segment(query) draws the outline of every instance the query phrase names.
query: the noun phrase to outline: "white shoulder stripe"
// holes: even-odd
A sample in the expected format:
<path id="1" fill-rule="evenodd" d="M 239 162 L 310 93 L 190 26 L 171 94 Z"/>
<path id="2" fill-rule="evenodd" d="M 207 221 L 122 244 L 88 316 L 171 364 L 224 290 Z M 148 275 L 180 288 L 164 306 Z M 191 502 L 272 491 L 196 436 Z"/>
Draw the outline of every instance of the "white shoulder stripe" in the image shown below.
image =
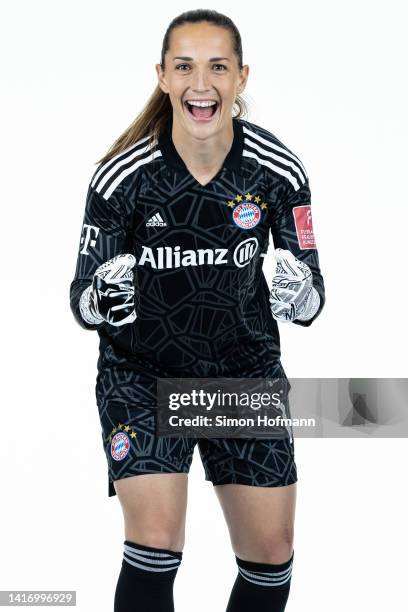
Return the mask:
<path id="1" fill-rule="evenodd" d="M 245 138 L 243 143 L 247 143 L 251 148 L 258 150 L 257 151 L 265 156 L 275 160 L 281 163 L 286 166 L 290 167 L 299 177 L 302 184 L 306 181 L 306 177 L 297 164 L 294 163 L 285 158 L 266 150 L 259 146 L 255 143 L 246 138 Z"/>
<path id="2" fill-rule="evenodd" d="M 98 171 L 95 175 L 91 183 L 91 187 L 94 187 L 99 177 L 109 166 L 113 167 L 110 172 L 109 175 L 115 172 L 115 170 L 137 155 L 144 152 L 139 150 L 139 147 L 148 140 L 151 136 L 146 136 L 135 143 L 126 149 L 121 151 L 108 161 L 100 167 Z M 125 154 L 128 153 L 130 154 L 118 163 L 114 163 Z M 132 156 L 132 152 L 134 153 Z"/>
<path id="3" fill-rule="evenodd" d="M 102 191 L 101 190 L 106 184 L 112 176 L 116 174 L 119 169 L 123 166 L 128 164 L 131 160 L 147 152 L 149 148 L 148 146 L 144 146 L 142 149 L 140 148 L 134 151 L 123 159 L 119 161 L 114 165 L 112 167 L 105 175 L 100 181 L 98 185 L 94 188 L 98 191 Z"/>
<path id="4" fill-rule="evenodd" d="M 109 186 L 109 187 L 103 195 L 105 199 L 109 198 L 116 188 L 127 176 L 133 172 L 139 167 L 152 161 L 156 158 L 162 156 L 161 150 L 155 150 L 149 156 L 144 158 L 137 161 L 131 166 L 123 171 Z M 96 190 L 99 191 L 101 187 L 100 184 Z M 125 160 L 129 162 L 129 159 Z"/>
<path id="5" fill-rule="evenodd" d="M 307 179 L 307 174 L 305 169 L 303 165 L 297 156 L 291 153 L 285 149 L 274 143 L 260 136 L 253 131 L 243 126 L 243 131 L 261 143 L 264 144 L 278 152 L 283 153 L 288 157 L 294 160 L 300 167 L 304 175 Z M 287 163 L 289 161 L 283 160 Z"/>
<path id="6" fill-rule="evenodd" d="M 248 151 L 244 149 L 243 156 L 252 158 L 258 161 L 262 165 L 268 167 L 273 170 L 277 173 L 287 178 L 291 183 L 294 187 L 296 192 L 301 186 L 291 172 L 280 167 L 267 160 L 258 157 L 254 152 Z"/>

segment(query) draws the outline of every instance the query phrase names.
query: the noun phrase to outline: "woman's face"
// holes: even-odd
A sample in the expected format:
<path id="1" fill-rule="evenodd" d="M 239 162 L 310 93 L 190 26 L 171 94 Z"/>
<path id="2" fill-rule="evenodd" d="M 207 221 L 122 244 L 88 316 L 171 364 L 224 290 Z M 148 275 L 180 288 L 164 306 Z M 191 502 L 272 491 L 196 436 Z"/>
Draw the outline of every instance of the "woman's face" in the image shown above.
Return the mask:
<path id="1" fill-rule="evenodd" d="M 217 133 L 231 123 L 232 110 L 236 95 L 244 90 L 248 76 L 248 65 L 239 70 L 237 58 L 233 49 L 231 34 L 227 29 L 204 22 L 193 24 L 185 24 L 174 29 L 170 36 L 170 46 L 165 58 L 165 71 L 161 70 L 160 64 L 156 65 L 160 88 L 169 95 L 173 110 L 173 123 L 194 137 L 205 139 Z"/>

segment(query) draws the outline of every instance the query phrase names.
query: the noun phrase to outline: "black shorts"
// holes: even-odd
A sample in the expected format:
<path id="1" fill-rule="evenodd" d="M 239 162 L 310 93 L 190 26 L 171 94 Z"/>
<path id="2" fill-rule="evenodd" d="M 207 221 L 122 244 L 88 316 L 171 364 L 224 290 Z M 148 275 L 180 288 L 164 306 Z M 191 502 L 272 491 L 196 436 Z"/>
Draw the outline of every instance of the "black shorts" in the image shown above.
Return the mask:
<path id="1" fill-rule="evenodd" d="M 124 478 L 141 474 L 166 473 L 188 473 L 192 461 L 194 449 L 197 443 L 205 473 L 205 479 L 216 485 L 232 483 L 267 487 L 284 486 L 297 482 L 297 471 L 294 456 L 294 444 L 293 437 L 268 439 L 220 438 L 156 437 L 156 413 L 154 409 L 140 407 L 125 401 L 99 397 L 97 401 L 101 424 L 103 446 L 108 464 L 108 497 L 116 495 L 113 482 Z"/>

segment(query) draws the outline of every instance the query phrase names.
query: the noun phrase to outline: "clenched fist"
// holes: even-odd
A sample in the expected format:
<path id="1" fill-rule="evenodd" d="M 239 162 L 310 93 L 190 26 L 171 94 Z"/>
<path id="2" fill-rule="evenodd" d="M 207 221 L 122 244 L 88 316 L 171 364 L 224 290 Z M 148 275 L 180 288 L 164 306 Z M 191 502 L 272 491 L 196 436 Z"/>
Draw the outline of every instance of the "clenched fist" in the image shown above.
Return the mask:
<path id="1" fill-rule="evenodd" d="M 308 265 L 298 259 L 288 250 L 277 248 L 274 253 L 277 264 L 276 273 L 272 280 L 272 287 L 269 300 L 271 305 L 272 314 L 275 319 L 285 322 L 296 320 L 294 319 L 305 321 L 312 318 L 319 308 L 320 302 L 320 296 L 312 284 L 312 273 Z"/>
<path id="2" fill-rule="evenodd" d="M 135 321 L 136 317 L 134 298 L 134 277 L 132 269 L 137 261 L 132 254 L 120 254 L 100 265 L 95 271 L 92 283 L 82 294 L 80 300 L 80 310 L 84 320 L 91 324 L 97 324 L 105 321 L 114 326 L 118 327 Z"/>

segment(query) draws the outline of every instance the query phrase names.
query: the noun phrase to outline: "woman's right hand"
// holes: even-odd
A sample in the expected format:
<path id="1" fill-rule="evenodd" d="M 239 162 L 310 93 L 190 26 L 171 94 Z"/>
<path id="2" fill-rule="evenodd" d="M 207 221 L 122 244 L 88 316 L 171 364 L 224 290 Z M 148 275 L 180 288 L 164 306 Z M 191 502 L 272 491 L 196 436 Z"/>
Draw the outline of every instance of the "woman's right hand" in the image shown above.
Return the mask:
<path id="1" fill-rule="evenodd" d="M 100 265 L 94 273 L 92 284 L 83 293 L 80 300 L 81 314 L 87 322 L 97 324 L 105 321 L 114 326 L 118 327 L 135 321 L 136 317 L 134 298 L 134 277 L 132 269 L 137 261 L 133 255 L 127 253 L 118 255 Z"/>

